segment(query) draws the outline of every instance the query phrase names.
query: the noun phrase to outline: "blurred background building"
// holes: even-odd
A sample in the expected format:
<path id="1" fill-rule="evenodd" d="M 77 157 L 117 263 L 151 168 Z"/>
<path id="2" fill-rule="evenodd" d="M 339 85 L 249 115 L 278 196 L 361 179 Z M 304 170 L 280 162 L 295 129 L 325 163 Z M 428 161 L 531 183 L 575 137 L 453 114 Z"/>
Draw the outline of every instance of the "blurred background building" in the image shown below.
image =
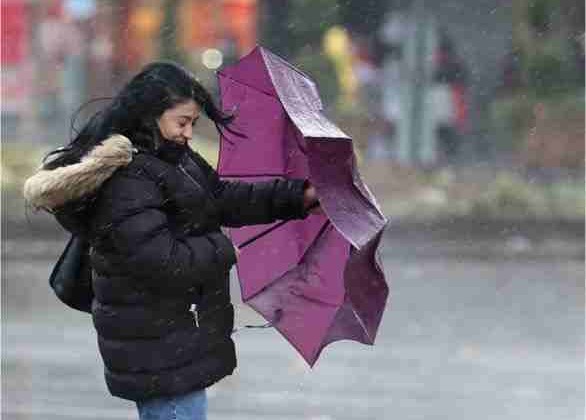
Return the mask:
<path id="1" fill-rule="evenodd" d="M 378 162 L 378 166 L 424 170 L 488 166 L 495 171 L 512 168 L 525 173 L 582 176 L 584 165 L 584 2 L 547 0 L 442 0 L 278 0 L 3 0 L 1 4 L 2 26 L 2 137 L 4 144 L 51 147 L 68 141 L 75 112 L 90 100 L 109 98 L 129 77 L 149 61 L 162 58 L 176 60 L 191 68 L 208 88 L 216 92 L 215 70 L 241 57 L 259 43 L 297 65 L 317 80 L 328 114 L 354 137 L 360 161 Z M 79 122 L 103 103 L 99 101 L 86 105 L 78 116 Z M 204 137 L 213 137 L 215 132 L 203 130 Z"/>
<path id="2" fill-rule="evenodd" d="M 110 96 L 133 73 L 146 63 L 159 58 L 175 59 L 197 70 L 203 66 L 212 70 L 250 50 L 257 42 L 256 1 L 252 0 L 170 0 L 137 0 L 119 1 L 97 0 L 8 0 L 2 2 L 2 119 L 5 138 L 14 139 L 20 136 L 48 138 L 60 135 L 76 109 L 88 100 Z"/>

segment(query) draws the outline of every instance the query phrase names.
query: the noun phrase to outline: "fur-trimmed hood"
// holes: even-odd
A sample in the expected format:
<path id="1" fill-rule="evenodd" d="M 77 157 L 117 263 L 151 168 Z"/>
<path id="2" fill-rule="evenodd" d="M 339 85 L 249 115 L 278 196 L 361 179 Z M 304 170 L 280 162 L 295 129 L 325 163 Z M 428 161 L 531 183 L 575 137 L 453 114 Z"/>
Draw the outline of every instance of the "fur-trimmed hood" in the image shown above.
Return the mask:
<path id="1" fill-rule="evenodd" d="M 79 163 L 74 164 L 49 170 L 41 169 L 25 181 L 24 188 L 24 199 L 35 209 L 43 209 L 52 211 L 91 194 L 98 190 L 101 185 L 119 168 L 128 165 L 132 160 L 134 148 L 130 140 L 124 136 L 117 134 L 109 137 L 83 157 Z"/>

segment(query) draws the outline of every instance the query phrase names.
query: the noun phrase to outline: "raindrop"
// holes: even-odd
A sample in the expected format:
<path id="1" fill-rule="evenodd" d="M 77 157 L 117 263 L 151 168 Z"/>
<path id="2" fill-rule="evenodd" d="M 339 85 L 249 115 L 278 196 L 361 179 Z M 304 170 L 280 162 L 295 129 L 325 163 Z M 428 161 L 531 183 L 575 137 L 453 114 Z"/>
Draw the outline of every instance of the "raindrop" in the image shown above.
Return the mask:
<path id="1" fill-rule="evenodd" d="M 515 254 L 520 253 L 527 252 L 533 247 L 531 241 L 527 238 L 521 235 L 515 235 L 508 239 L 505 245 L 505 249 Z"/>

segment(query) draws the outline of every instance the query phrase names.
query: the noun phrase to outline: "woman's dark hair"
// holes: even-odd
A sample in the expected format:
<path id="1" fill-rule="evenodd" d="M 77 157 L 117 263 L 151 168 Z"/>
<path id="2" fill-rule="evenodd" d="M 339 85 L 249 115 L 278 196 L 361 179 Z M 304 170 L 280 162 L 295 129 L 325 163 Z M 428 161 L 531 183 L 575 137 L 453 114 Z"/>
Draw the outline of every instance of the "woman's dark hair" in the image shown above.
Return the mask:
<path id="1" fill-rule="evenodd" d="M 152 151 L 159 147 L 160 135 L 156 120 L 166 110 L 187 100 L 193 99 L 213 122 L 219 130 L 231 121 L 232 117 L 221 112 L 214 103 L 210 94 L 195 78 L 188 70 L 173 62 L 153 62 L 145 67 L 125 85 L 108 106 L 94 114 L 68 145 L 52 152 L 45 158 L 44 169 L 51 169 L 79 162 L 84 155 L 110 135 L 115 133 L 127 136 L 136 147 Z"/>

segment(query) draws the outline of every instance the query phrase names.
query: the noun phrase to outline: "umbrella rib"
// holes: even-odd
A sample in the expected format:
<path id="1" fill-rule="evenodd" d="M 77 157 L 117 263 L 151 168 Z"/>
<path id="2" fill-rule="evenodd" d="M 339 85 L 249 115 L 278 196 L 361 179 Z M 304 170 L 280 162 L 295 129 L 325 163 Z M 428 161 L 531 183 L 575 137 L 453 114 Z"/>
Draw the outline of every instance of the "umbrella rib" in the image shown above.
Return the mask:
<path id="1" fill-rule="evenodd" d="M 280 99 L 277 93 L 277 96 L 273 95 L 273 94 L 259 88 L 243 82 L 239 80 L 235 79 L 224 73 L 221 73 L 223 77 L 224 77 L 232 81 L 237 84 L 239 84 L 243 86 L 245 86 L 258 92 L 264 94 L 273 98 L 277 98 L 278 99 L 280 103 Z"/>
<path id="2" fill-rule="evenodd" d="M 276 177 L 285 178 L 284 174 L 272 173 L 250 174 L 239 174 L 223 173 L 220 175 L 224 178 L 248 178 L 269 177 Z"/>
<path id="3" fill-rule="evenodd" d="M 271 70 L 271 67 L 275 67 L 267 63 L 267 57 L 270 62 L 271 58 L 265 52 L 269 52 L 269 54 L 278 59 L 279 63 L 283 65 L 289 69 L 294 71 L 303 77 L 307 79 L 315 86 L 315 81 L 307 74 L 298 68 L 294 66 L 283 58 L 276 54 L 268 51 L 263 48 L 261 51 L 262 56 L 265 63 L 265 67 L 266 67 L 272 82 L 275 84 Z"/>
<path id="4" fill-rule="evenodd" d="M 310 302 L 317 303 L 331 307 L 336 308 L 340 306 L 338 303 L 334 303 L 323 300 L 316 298 L 309 297 L 305 295 L 301 295 L 303 296 L 296 296 L 301 298 Z"/>
<path id="5" fill-rule="evenodd" d="M 237 246 L 240 250 L 241 249 L 249 245 L 255 241 L 265 236 L 275 230 L 279 228 L 291 220 L 283 220 L 276 224 L 246 240 Z M 319 201 L 307 208 L 307 211 L 311 210 L 319 206 Z M 328 222 L 322 228 L 318 234 L 317 237 L 321 236 Z"/>
<path id="6" fill-rule="evenodd" d="M 352 305 L 350 305 L 352 312 L 353 313 L 364 332 L 368 339 L 372 342 L 372 337 L 370 337 L 370 335 L 366 326 L 356 311 Z"/>

